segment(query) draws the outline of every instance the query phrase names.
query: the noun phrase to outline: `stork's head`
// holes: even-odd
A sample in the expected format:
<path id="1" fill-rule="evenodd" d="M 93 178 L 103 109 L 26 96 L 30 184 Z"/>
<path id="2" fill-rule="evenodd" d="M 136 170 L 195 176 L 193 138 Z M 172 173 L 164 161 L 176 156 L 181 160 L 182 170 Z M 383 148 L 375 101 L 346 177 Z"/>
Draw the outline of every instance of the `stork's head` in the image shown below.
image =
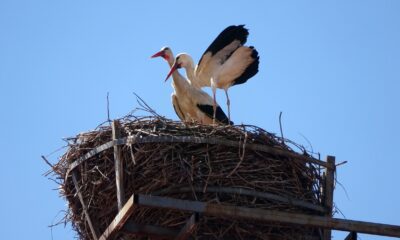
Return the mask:
<path id="1" fill-rule="evenodd" d="M 163 47 L 160 51 L 151 56 L 151 58 L 160 57 L 164 58 L 167 61 L 172 61 L 173 55 L 173 54 L 170 48 L 168 47 Z"/>
<path id="2" fill-rule="evenodd" d="M 193 61 L 189 54 L 183 53 L 180 54 L 178 54 L 175 58 L 175 60 L 169 72 L 165 81 L 173 74 L 173 72 L 180 68 L 184 68 L 193 67 Z"/>

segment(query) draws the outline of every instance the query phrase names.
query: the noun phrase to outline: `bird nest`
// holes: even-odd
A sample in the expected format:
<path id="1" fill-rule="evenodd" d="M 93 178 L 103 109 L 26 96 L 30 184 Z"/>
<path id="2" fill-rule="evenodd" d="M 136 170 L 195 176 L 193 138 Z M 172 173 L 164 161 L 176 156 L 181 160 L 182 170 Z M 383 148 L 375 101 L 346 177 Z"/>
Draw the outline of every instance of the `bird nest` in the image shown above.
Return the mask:
<path id="1" fill-rule="evenodd" d="M 258 127 L 246 125 L 230 126 L 210 126 L 194 124 L 185 124 L 160 117 L 130 117 L 120 119 L 121 139 L 127 140 L 120 146 L 123 165 L 125 200 L 133 194 L 143 194 L 155 196 L 165 196 L 177 199 L 198 201 L 223 205 L 272 210 L 323 216 L 323 167 L 307 160 L 309 156 L 302 147 L 269 133 Z M 106 148 L 101 151 L 93 152 L 96 148 L 112 141 L 112 128 L 107 124 L 103 124 L 95 130 L 79 134 L 75 137 L 68 139 L 68 148 L 57 164 L 52 166 L 52 171 L 60 184 L 61 194 L 68 202 L 69 209 L 66 217 L 77 232 L 80 239 L 94 239 L 84 212 L 86 211 L 99 235 L 110 225 L 118 212 L 113 148 Z M 320 239 L 321 230 L 316 228 L 283 224 L 275 222 L 259 222 L 254 220 L 232 219 L 215 216 L 201 216 L 197 228 L 190 234 L 197 239 Z M 171 229 L 181 229 L 192 213 L 176 210 L 141 207 L 136 209 L 129 220 L 135 223 L 159 226 Z M 147 239 L 146 236 L 120 232 L 116 237 L 123 235 L 124 239 Z M 79 191 L 76 189 L 70 169 L 75 163 L 74 174 Z"/>

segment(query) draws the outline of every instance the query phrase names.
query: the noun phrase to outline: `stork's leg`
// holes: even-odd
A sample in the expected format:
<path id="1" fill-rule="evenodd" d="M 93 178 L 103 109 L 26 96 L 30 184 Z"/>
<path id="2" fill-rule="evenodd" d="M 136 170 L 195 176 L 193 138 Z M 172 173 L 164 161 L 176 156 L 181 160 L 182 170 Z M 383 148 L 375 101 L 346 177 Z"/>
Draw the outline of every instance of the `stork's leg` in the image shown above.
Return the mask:
<path id="1" fill-rule="evenodd" d="M 216 100 L 216 88 L 214 87 L 212 87 L 213 97 L 213 123 L 215 126 L 216 112 L 217 103 Z"/>
<path id="2" fill-rule="evenodd" d="M 228 94 L 228 89 L 224 89 L 225 91 L 226 96 L 227 100 L 228 115 L 228 120 L 230 125 L 230 100 Z"/>

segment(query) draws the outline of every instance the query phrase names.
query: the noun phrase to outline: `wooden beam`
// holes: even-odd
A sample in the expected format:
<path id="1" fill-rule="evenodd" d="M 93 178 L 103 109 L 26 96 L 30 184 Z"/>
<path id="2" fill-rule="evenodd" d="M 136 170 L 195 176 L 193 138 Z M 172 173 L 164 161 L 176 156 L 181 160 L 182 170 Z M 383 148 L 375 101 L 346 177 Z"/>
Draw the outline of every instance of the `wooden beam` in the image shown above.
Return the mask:
<path id="1" fill-rule="evenodd" d="M 116 184 L 117 198 L 118 206 L 118 210 L 121 210 L 125 201 L 124 197 L 125 193 L 124 194 L 123 177 L 123 163 L 121 155 L 121 150 L 119 146 L 118 145 L 114 145 L 114 158 L 115 168 Z M 112 123 L 112 138 L 114 141 L 120 138 L 121 137 L 120 124 L 118 120 L 114 120 Z"/>
<path id="2" fill-rule="evenodd" d="M 218 193 L 236 194 L 241 195 L 245 195 L 260 198 L 269 199 L 267 200 L 277 201 L 289 204 L 295 206 L 309 209 L 323 213 L 327 213 L 325 207 L 308 202 L 300 200 L 287 196 L 282 196 L 266 192 L 262 192 L 248 189 L 239 187 L 229 187 L 211 186 L 207 186 L 207 192 Z M 204 189 L 203 187 L 187 186 L 181 186 L 179 187 L 173 186 L 169 188 L 164 188 L 160 190 L 150 193 L 153 195 L 164 195 L 174 193 L 199 192 L 203 193 Z"/>
<path id="3" fill-rule="evenodd" d="M 214 204 L 208 206 L 204 214 L 209 214 L 215 216 L 224 216 L 230 218 L 237 218 L 250 219 L 268 222 L 276 222 L 301 225 L 305 226 L 316 227 L 346 231 L 353 231 L 363 233 L 386 236 L 400 237 L 400 226 L 366 222 L 333 218 L 327 217 L 307 215 L 305 214 L 290 213 L 279 211 L 255 209 L 239 207 L 225 206 Z"/>
<path id="4" fill-rule="evenodd" d="M 175 239 L 178 240 L 185 240 L 189 238 L 196 228 L 197 224 L 199 221 L 199 215 L 198 213 L 194 213 L 186 223 L 185 225 L 181 230 Z"/>
<path id="5" fill-rule="evenodd" d="M 324 204 L 327 210 L 326 216 L 331 217 L 332 217 L 333 205 L 334 184 L 335 178 L 334 180 L 335 174 L 335 167 L 336 169 L 335 162 L 335 157 L 331 156 L 327 156 L 327 163 L 330 167 L 326 169 L 325 193 L 324 195 L 325 197 L 324 201 L 325 200 Z M 331 230 L 329 229 L 325 229 L 323 235 L 323 239 L 326 240 L 330 240 L 331 238 Z"/>
<path id="6" fill-rule="evenodd" d="M 165 228 L 157 226 L 149 225 L 144 225 L 138 224 L 132 221 L 127 221 L 121 230 L 121 231 L 126 233 L 129 234 L 137 236 L 145 236 L 156 239 L 162 237 L 162 239 L 174 239 L 178 235 L 178 231 L 173 229 Z"/>
<path id="7" fill-rule="evenodd" d="M 124 225 L 133 212 L 136 207 L 134 196 L 132 195 L 128 200 L 123 207 L 118 213 L 114 219 L 111 223 L 103 233 L 101 237 L 98 239 L 102 240 L 106 240 L 109 239 L 124 226 Z"/>
<path id="8" fill-rule="evenodd" d="M 207 203 L 198 201 L 195 201 L 176 199 L 168 197 L 163 197 L 155 196 L 140 194 L 136 194 L 135 196 L 134 194 L 135 200 L 137 205 L 151 207 L 170 209 L 177 210 L 196 212 L 200 213 L 204 213 L 206 209 L 207 205 Z"/>
<path id="9" fill-rule="evenodd" d="M 83 211 L 85 216 L 85 218 L 92 234 L 93 239 L 97 240 L 98 238 L 98 231 L 96 227 L 94 226 L 88 213 L 88 210 L 84 201 L 84 199 L 80 190 L 76 174 L 73 170 L 72 175 L 72 177 L 75 189 L 76 189 L 78 197 L 82 206 Z"/>
<path id="10" fill-rule="evenodd" d="M 231 206 L 194 201 L 176 199 L 164 197 L 152 196 L 137 194 L 139 195 L 135 195 L 137 204 L 142 206 L 163 208 L 187 211 L 198 212 L 207 215 L 232 219 L 239 219 L 254 220 L 262 222 L 275 222 L 287 224 L 293 224 L 303 226 L 331 229 L 351 232 L 352 231 L 362 233 L 395 237 L 400 237 L 400 226 L 351 220 L 347 220 L 322 216 L 318 216 L 272 210 Z"/>

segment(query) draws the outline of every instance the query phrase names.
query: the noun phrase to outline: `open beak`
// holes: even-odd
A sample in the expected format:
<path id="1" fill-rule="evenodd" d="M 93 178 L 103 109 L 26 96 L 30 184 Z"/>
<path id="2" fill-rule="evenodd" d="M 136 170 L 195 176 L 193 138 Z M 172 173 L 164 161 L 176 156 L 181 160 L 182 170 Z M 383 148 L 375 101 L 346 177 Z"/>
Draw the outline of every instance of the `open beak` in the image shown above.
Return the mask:
<path id="1" fill-rule="evenodd" d="M 175 62 L 171 68 L 165 80 L 165 83 L 167 81 L 169 77 L 173 74 L 173 72 L 177 70 L 179 65 Z"/>
<path id="2" fill-rule="evenodd" d="M 164 56 L 164 51 L 160 51 L 151 56 L 151 58 L 162 57 Z"/>

